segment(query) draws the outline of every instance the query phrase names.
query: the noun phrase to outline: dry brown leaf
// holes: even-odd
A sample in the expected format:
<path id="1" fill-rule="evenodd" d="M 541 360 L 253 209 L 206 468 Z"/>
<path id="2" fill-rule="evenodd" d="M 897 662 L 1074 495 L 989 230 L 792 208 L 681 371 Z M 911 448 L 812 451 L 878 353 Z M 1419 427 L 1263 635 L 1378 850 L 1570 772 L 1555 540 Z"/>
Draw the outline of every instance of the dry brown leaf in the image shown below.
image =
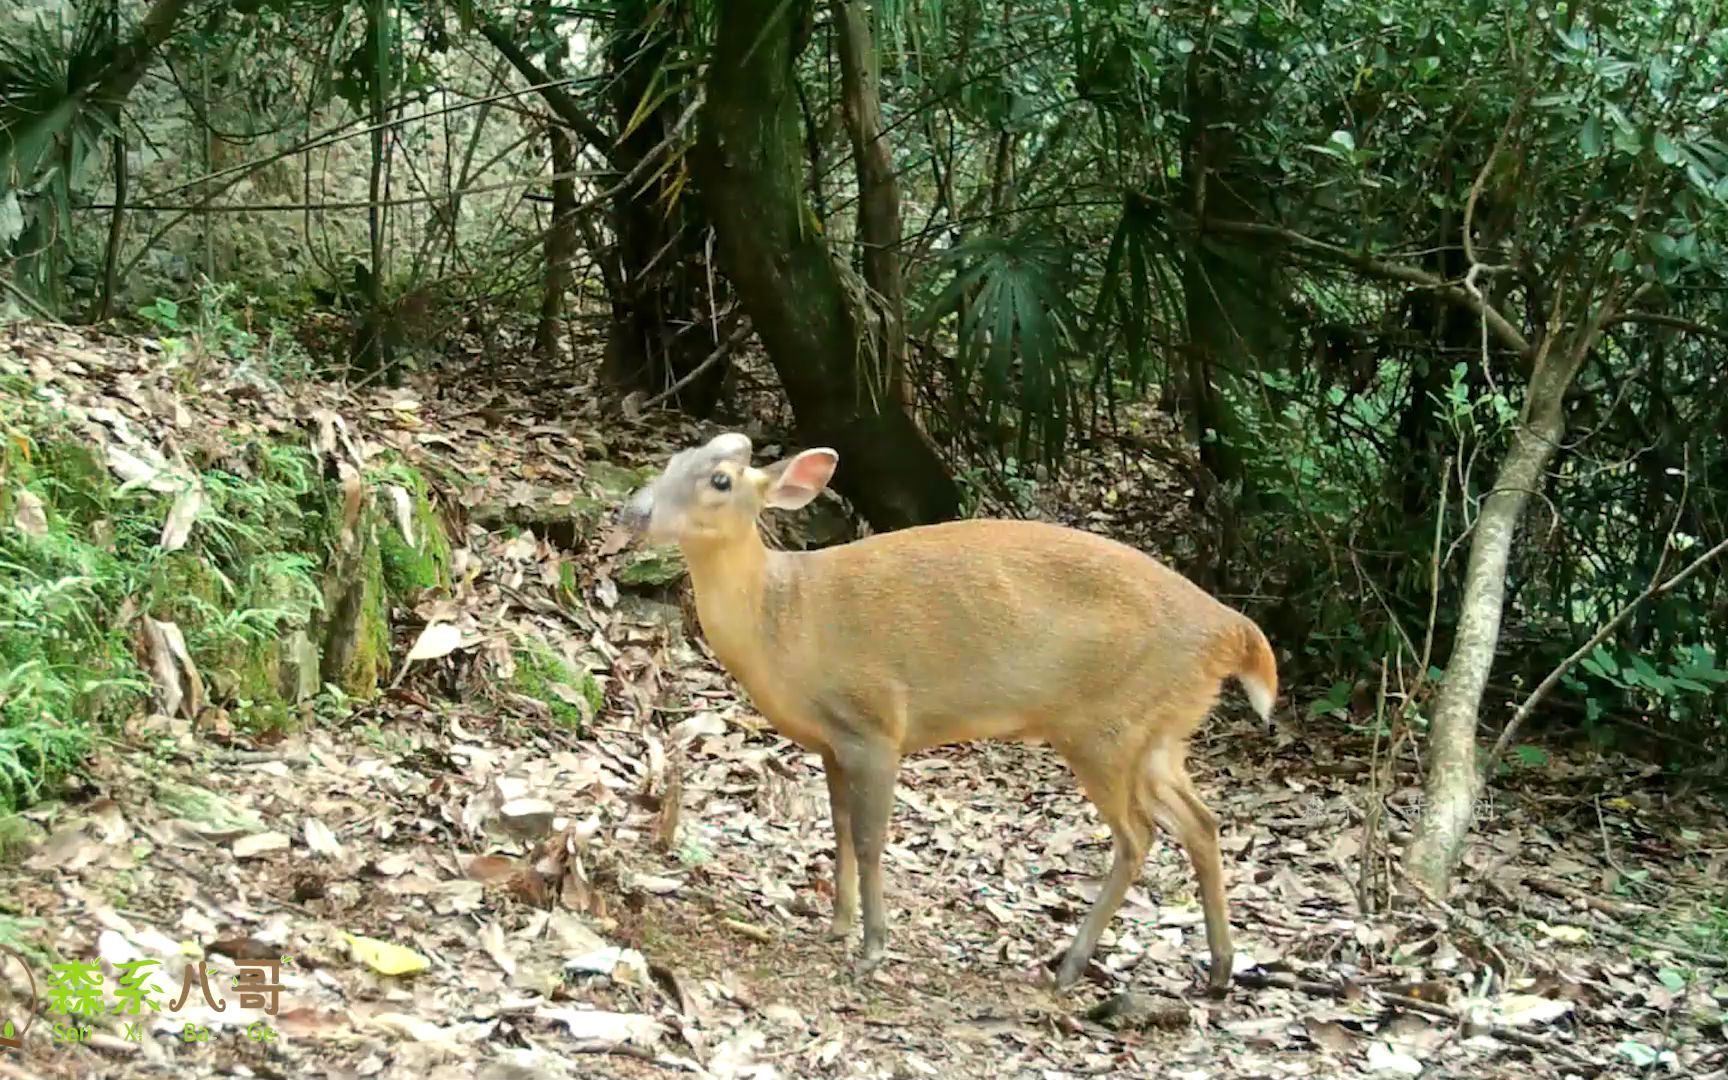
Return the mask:
<path id="1" fill-rule="evenodd" d="M 308 817 L 302 821 L 302 832 L 308 848 L 315 854 L 336 858 L 342 855 L 344 849 L 332 830 L 321 821 Z"/>
<path id="2" fill-rule="evenodd" d="M 273 851 L 286 850 L 290 845 L 289 835 L 281 832 L 272 831 L 244 836 L 232 841 L 231 849 L 237 859 L 255 858 Z"/>
<path id="3" fill-rule="evenodd" d="M 44 503 L 35 493 L 20 487 L 15 493 L 14 498 L 15 505 L 13 517 L 13 523 L 16 528 L 27 535 L 37 538 L 45 537 L 49 530 Z"/>
<path id="4" fill-rule="evenodd" d="M 186 544 L 204 501 L 202 485 L 195 480 L 176 496 L 165 521 L 159 540 L 159 545 L 163 550 L 171 552 L 180 550 Z"/>
<path id="5" fill-rule="evenodd" d="M 499 922 L 493 920 L 487 922 L 482 928 L 479 939 L 482 948 L 493 961 L 507 976 L 514 977 L 517 969 L 516 961 L 507 943 L 502 926 Z"/>

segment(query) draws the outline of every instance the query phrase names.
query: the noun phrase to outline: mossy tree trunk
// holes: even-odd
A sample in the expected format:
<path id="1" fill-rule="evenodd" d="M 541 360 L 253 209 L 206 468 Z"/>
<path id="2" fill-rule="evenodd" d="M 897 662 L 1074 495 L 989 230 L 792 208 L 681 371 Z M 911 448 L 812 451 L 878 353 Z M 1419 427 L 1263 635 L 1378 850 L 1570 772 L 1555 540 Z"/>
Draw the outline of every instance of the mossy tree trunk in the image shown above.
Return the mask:
<path id="1" fill-rule="evenodd" d="M 808 0 L 723 0 L 692 168 L 716 235 L 719 256 L 789 396 L 803 443 L 833 446 L 842 460 L 834 484 L 880 531 L 950 518 L 958 512 L 958 489 L 942 461 L 889 390 L 885 370 L 864 358 L 861 299 L 848 292 L 805 197 L 799 111 L 792 68 L 810 33 L 812 5 Z"/>

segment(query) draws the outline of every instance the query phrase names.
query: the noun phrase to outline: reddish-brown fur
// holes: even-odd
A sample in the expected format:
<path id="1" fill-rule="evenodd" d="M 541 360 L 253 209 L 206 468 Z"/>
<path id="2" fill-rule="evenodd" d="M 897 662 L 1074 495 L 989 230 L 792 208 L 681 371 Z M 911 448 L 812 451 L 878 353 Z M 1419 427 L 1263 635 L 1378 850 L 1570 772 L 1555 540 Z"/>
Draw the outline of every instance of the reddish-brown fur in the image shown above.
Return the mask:
<path id="1" fill-rule="evenodd" d="M 1077 979 L 1144 860 L 1155 826 L 1166 828 L 1187 850 L 1199 881 L 1211 958 L 1210 987 L 1219 993 L 1228 985 L 1232 958 L 1216 819 L 1195 792 L 1185 767 L 1188 740 L 1214 704 L 1224 679 L 1237 677 L 1263 717 L 1277 694 L 1276 661 L 1259 627 L 1151 557 L 1107 538 L 1045 523 L 973 519 L 898 531 L 810 553 L 773 552 L 763 544 L 754 521 L 763 506 L 801 507 L 826 484 L 836 460 L 831 451 L 811 450 L 763 470 L 749 466 L 750 444 L 742 435 L 724 435 L 675 457 L 660 478 L 635 496 L 626 516 L 651 539 L 678 541 L 689 564 L 703 633 L 716 654 L 777 731 L 824 758 L 837 836 L 834 936 L 849 934 L 862 905 L 865 970 L 879 962 L 886 941 L 879 865 L 899 762 L 904 755 L 931 746 L 985 739 L 1048 741 L 1069 764 L 1116 839 L 1110 875 L 1057 972 L 1059 986 Z"/>

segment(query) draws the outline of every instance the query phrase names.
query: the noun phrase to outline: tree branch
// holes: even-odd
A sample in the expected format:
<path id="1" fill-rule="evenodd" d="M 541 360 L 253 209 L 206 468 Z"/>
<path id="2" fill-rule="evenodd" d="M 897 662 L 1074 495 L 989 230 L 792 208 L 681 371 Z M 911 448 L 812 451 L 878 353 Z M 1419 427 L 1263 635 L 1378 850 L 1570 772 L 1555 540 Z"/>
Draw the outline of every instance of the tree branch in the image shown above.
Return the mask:
<path id="1" fill-rule="evenodd" d="M 1521 332 L 1497 309 L 1485 301 L 1474 296 L 1466 289 L 1420 268 L 1379 259 L 1369 254 L 1311 238 L 1283 227 L 1249 222 L 1207 219 L 1202 229 L 1272 240 L 1299 252 L 1357 269 L 1370 276 L 1392 281 L 1397 281 L 1433 290 L 1446 299 L 1476 313 L 1485 320 L 1493 336 L 1509 349 L 1528 360 L 1532 353 L 1531 345 Z"/>
<path id="2" fill-rule="evenodd" d="M 1650 312 L 1623 312 L 1610 319 L 1606 325 L 1610 326 L 1622 323 L 1640 323 L 1670 327 L 1686 332 L 1714 338 L 1728 343 L 1728 330 L 1676 316 Z"/>
<path id="3" fill-rule="evenodd" d="M 704 372 L 722 359 L 748 338 L 753 329 L 748 317 L 740 316 L 738 322 L 727 337 L 720 342 L 701 362 L 670 386 L 644 401 L 637 408 L 639 414 L 663 402 L 694 381 Z"/>
<path id="4" fill-rule="evenodd" d="M 1688 577 L 1728 549 L 1728 539 L 1724 539 L 1664 581 L 1652 580 L 1649 586 L 1596 631 L 1591 637 L 1558 665 L 1533 689 L 1502 730 L 1489 754 L 1483 775 L 1489 775 L 1520 726 L 1567 672 L 1605 640 L 1641 605 L 1653 597 L 1671 591 Z"/>
<path id="5" fill-rule="evenodd" d="M 633 163 L 622 159 L 622 154 L 611 138 L 580 106 L 574 98 L 551 80 L 502 27 L 487 20 L 478 27 L 482 35 L 530 82 L 541 85 L 541 94 L 547 105 L 559 119 L 578 133 L 616 168 L 626 168 Z"/>

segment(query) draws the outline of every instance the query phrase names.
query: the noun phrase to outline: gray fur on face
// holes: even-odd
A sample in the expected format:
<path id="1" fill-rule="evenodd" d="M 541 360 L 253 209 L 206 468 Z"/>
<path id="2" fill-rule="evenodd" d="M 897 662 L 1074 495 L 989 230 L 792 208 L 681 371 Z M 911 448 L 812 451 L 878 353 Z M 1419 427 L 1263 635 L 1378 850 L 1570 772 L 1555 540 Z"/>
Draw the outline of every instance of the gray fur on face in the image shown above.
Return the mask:
<path id="1" fill-rule="evenodd" d="M 681 519 L 693 505 L 698 481 L 708 476 L 720 463 L 731 462 L 743 468 L 749 467 L 753 446 L 748 436 L 737 432 L 727 432 L 716 436 L 705 444 L 675 453 L 659 476 L 634 494 L 623 509 L 622 522 L 637 534 L 650 531 L 656 521 L 673 522 Z"/>

